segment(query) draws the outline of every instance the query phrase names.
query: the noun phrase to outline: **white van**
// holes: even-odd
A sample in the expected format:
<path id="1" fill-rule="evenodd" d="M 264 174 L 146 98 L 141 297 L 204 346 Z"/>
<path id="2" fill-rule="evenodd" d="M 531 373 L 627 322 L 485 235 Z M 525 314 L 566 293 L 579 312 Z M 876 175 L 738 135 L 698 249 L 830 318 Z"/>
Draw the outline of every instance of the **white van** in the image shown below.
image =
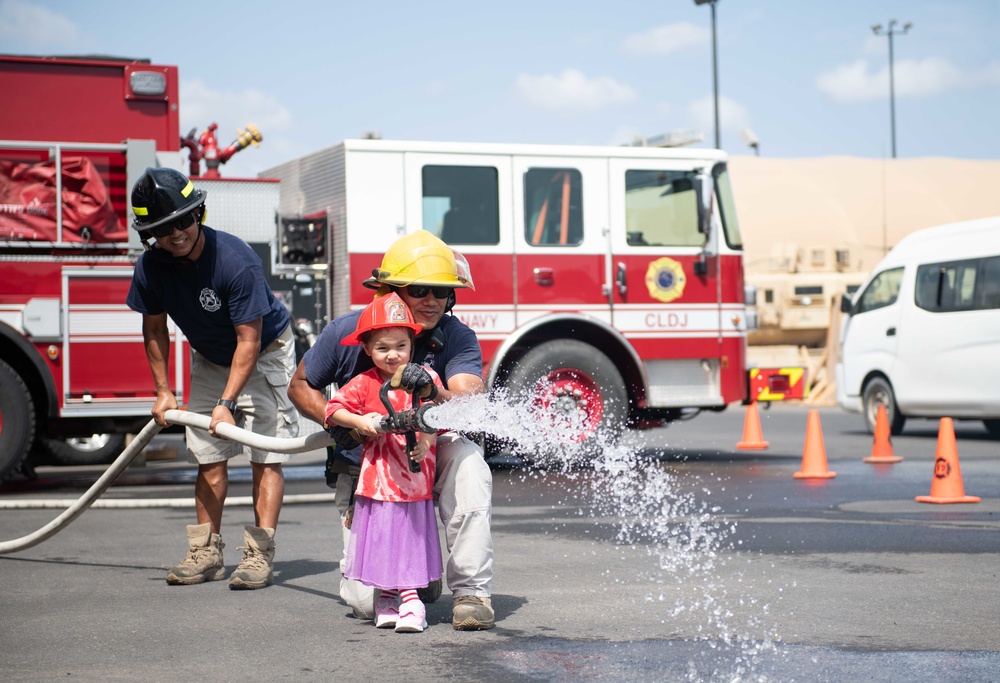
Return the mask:
<path id="1" fill-rule="evenodd" d="M 869 430 L 873 431 L 878 404 L 885 404 L 892 434 L 899 434 L 909 417 L 971 419 L 982 420 L 990 433 L 1000 437 L 1000 216 L 925 229 L 906 236 L 885 256 L 851 300 L 845 296 L 841 309 L 847 315 L 842 326 L 840 356 L 836 371 L 838 403 L 846 410 L 863 413 Z"/>

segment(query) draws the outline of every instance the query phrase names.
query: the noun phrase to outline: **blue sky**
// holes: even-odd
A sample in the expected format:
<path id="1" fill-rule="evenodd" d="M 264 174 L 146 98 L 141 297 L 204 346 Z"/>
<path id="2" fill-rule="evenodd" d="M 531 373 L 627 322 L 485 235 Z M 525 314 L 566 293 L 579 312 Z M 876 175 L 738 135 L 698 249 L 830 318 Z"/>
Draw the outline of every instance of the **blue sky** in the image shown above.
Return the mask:
<path id="1" fill-rule="evenodd" d="M 633 138 L 686 129 L 704 132 L 703 146 L 713 145 L 711 10 L 692 1 L 508 0 L 502 3 L 439 2 L 257 1 L 142 3 L 107 0 L 0 0 L 0 52 L 22 54 L 101 54 L 144 58 L 180 67 L 182 134 L 218 121 L 220 144 L 228 144 L 245 124 L 252 121 L 265 135 L 261 148 L 242 151 L 221 169 L 226 177 L 252 176 L 269 167 L 372 130 L 392 139 L 622 145 Z M 894 37 L 897 152 L 900 158 L 938 156 L 994 160 L 1000 158 L 1000 2 L 996 0 L 717 0 L 721 146 L 732 154 L 751 154 L 739 132 L 750 128 L 759 140 L 762 157 L 812 157 L 842 155 L 876 158 L 891 156 L 887 38 L 873 35 L 871 24 L 913 22 L 910 32 Z"/>

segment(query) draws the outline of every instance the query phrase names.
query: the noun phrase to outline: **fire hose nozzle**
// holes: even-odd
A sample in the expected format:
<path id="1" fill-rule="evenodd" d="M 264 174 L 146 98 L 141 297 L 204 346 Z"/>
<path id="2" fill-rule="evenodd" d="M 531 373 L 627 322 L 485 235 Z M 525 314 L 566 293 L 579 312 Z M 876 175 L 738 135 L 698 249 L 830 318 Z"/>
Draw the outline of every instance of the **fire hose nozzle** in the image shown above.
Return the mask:
<path id="1" fill-rule="evenodd" d="M 237 129 L 237 137 L 233 144 L 239 149 L 243 149 L 251 144 L 256 147 L 258 147 L 263 138 L 258 128 L 251 123 L 246 125 L 246 131 Z"/>
<path id="2" fill-rule="evenodd" d="M 401 433 L 417 431 L 425 433 L 433 433 L 438 430 L 426 422 L 426 413 L 436 406 L 432 403 L 422 404 L 416 409 L 407 410 L 383 416 L 375 427 L 382 433 Z"/>

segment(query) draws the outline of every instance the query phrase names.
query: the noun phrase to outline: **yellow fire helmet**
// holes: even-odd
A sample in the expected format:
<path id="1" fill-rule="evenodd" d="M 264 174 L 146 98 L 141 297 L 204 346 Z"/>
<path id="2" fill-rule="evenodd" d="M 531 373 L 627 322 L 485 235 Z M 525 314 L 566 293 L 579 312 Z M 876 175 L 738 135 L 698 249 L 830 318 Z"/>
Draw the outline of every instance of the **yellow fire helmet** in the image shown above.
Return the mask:
<path id="1" fill-rule="evenodd" d="M 468 263 L 464 256 L 449 247 L 441 240 L 428 231 L 421 229 L 400 238 L 393 243 L 386 252 L 379 268 L 373 269 L 372 276 L 363 283 L 367 288 L 378 289 L 381 284 L 403 287 L 413 284 L 475 289 Z"/>

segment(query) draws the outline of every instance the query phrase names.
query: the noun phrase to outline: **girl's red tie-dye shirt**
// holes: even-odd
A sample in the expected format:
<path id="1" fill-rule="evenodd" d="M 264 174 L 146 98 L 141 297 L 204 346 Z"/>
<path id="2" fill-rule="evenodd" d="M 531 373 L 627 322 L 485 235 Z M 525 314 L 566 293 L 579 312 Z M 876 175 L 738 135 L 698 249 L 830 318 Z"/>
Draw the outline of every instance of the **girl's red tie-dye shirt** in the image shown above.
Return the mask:
<path id="1" fill-rule="evenodd" d="M 356 494 L 377 500 L 393 502 L 411 502 L 431 499 L 435 472 L 436 450 L 433 445 L 421 464 L 420 473 L 410 472 L 405 435 L 389 433 L 367 438 L 363 446 L 360 476 Z M 360 415 L 376 412 L 383 415 L 388 414 L 379 395 L 383 382 L 378 368 L 372 368 L 354 378 L 340 389 L 327 405 L 326 412 L 327 417 L 340 409 L 345 409 L 352 413 Z M 388 396 L 395 412 L 409 410 L 412 406 L 411 396 L 403 390 L 390 390 Z M 427 368 L 437 388 L 443 388 L 440 378 L 433 370 Z"/>

